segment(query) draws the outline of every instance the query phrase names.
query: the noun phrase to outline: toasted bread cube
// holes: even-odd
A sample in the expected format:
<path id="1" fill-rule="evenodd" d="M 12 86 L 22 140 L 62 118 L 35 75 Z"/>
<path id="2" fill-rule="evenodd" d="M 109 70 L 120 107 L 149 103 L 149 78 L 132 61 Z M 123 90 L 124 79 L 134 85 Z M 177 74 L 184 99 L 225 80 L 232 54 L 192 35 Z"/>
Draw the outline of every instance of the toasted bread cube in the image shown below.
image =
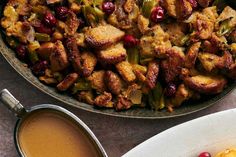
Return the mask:
<path id="1" fill-rule="evenodd" d="M 103 25 L 105 26 L 100 26 L 93 28 L 88 29 L 85 33 L 85 39 L 89 46 L 94 47 L 92 48 L 102 49 L 106 48 L 117 42 L 121 40 L 125 34 L 124 32 L 115 27 L 111 25 Z"/>
<path id="2" fill-rule="evenodd" d="M 116 66 L 116 67 L 119 73 L 123 78 L 124 80 L 128 82 L 132 82 L 135 81 L 136 77 L 136 76 L 133 71 L 132 67 L 130 63 L 126 61 L 125 61 L 118 63 Z"/>
<path id="3" fill-rule="evenodd" d="M 122 43 L 117 43 L 119 44 L 113 45 L 110 47 L 104 50 L 99 51 L 98 54 L 99 58 L 102 63 L 111 64 L 115 64 L 125 60 L 127 56 L 126 52 L 126 48 L 125 50 Z"/>

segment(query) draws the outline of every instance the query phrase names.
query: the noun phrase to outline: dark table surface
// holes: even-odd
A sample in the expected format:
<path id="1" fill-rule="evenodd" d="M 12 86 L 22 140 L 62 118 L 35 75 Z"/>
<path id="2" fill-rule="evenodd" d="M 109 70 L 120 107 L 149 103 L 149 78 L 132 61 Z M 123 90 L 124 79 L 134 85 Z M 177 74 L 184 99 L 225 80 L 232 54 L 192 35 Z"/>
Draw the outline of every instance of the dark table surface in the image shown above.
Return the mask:
<path id="1" fill-rule="evenodd" d="M 66 108 L 74 113 L 86 123 L 91 129 L 100 141 L 104 147 L 109 157 L 118 157 L 122 155 L 137 145 L 149 138 L 167 129 L 176 125 L 196 118 L 202 116 L 219 111 L 234 108 L 236 107 L 236 91 L 235 91 L 228 95 L 222 100 L 217 103 L 211 107 L 202 111 L 189 115 L 181 117 L 161 120 L 152 120 L 130 119 L 106 116 L 97 114 L 66 106 L 66 105 L 43 93 L 37 89 L 21 77 L 18 73 L 14 71 L 12 67 L 0 56 L 0 89 L 6 88 L 19 100 L 27 107 L 39 104 L 47 103 L 60 105 Z M 18 157 L 15 147 L 14 148 L 13 135 L 14 125 L 17 119 L 0 103 L 0 157 Z"/>

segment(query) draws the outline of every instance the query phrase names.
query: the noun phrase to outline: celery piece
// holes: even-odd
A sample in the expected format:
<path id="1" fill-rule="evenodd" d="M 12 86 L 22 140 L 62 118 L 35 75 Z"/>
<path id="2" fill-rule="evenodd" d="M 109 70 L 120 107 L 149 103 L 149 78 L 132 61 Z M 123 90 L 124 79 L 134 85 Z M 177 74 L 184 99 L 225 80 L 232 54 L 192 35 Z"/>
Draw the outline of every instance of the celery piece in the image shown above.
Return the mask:
<path id="1" fill-rule="evenodd" d="M 35 33 L 35 36 L 38 41 L 46 42 L 51 40 L 50 35 L 43 33 Z"/>
<path id="2" fill-rule="evenodd" d="M 151 14 L 152 9 L 157 5 L 157 0 L 143 0 L 142 11 L 143 15 L 147 18 L 149 18 Z"/>
<path id="3" fill-rule="evenodd" d="M 165 106 L 164 100 L 163 89 L 160 83 L 159 82 L 157 83 L 155 88 L 149 92 L 148 97 L 149 103 L 152 108 L 156 110 L 163 109 Z"/>
<path id="4" fill-rule="evenodd" d="M 37 63 L 35 62 L 39 61 L 39 58 L 37 53 L 35 52 L 37 51 L 29 51 L 28 55 L 30 60 L 32 64 Z"/>
<path id="5" fill-rule="evenodd" d="M 128 56 L 128 61 L 132 64 L 138 64 L 139 62 L 139 52 L 138 48 L 129 48 L 128 50 L 127 48 Z"/>
<path id="6" fill-rule="evenodd" d="M 220 27 L 218 31 L 216 32 L 218 36 L 222 36 L 228 33 L 230 33 L 233 29 L 233 27 L 230 27 L 229 24 L 231 19 L 228 19 L 224 21 L 220 24 Z"/>
<path id="7" fill-rule="evenodd" d="M 76 94 L 78 91 L 89 90 L 91 89 L 91 85 L 90 82 L 84 79 L 77 79 L 79 80 L 75 83 L 73 88 L 72 89 L 72 94 Z"/>

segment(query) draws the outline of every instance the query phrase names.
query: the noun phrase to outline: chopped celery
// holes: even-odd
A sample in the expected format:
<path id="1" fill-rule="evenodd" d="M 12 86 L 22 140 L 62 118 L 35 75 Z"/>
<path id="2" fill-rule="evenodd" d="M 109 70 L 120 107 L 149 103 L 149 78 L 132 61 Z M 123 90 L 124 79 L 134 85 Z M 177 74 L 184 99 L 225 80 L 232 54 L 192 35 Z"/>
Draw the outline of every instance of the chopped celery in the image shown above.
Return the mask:
<path id="1" fill-rule="evenodd" d="M 148 100 L 151 107 L 156 110 L 163 109 L 165 106 L 164 100 L 163 89 L 160 83 L 157 83 L 156 87 L 152 90 L 149 92 L 148 96 Z"/>
<path id="2" fill-rule="evenodd" d="M 134 64 L 133 66 L 132 64 L 133 69 L 138 71 L 142 73 L 142 74 L 146 74 L 147 70 L 147 68 L 148 67 L 144 66 L 138 64 Z"/>
<path id="3" fill-rule="evenodd" d="M 79 80 L 75 83 L 73 88 L 72 89 L 72 94 L 74 94 L 78 92 L 78 91 L 89 90 L 91 89 L 91 85 L 90 82 L 84 79 L 77 79 Z"/>
<path id="4" fill-rule="evenodd" d="M 28 55 L 31 62 L 32 63 L 34 64 L 35 63 L 40 60 L 39 59 L 37 52 L 36 54 L 36 51 L 29 51 Z"/>
<path id="5" fill-rule="evenodd" d="M 138 64 L 139 62 L 139 52 L 138 48 L 129 48 L 128 50 L 127 48 L 128 56 L 128 61 L 132 64 Z"/>
<path id="6" fill-rule="evenodd" d="M 35 33 L 35 36 L 38 41 L 41 41 L 46 42 L 51 40 L 50 35 L 43 33 Z"/>
<path id="7" fill-rule="evenodd" d="M 141 57 L 140 60 L 140 64 L 145 65 L 147 64 L 155 58 L 145 58 Z"/>
<path id="8" fill-rule="evenodd" d="M 157 0 L 143 0 L 142 11 L 143 15 L 147 18 L 149 18 L 151 14 L 152 9 L 157 5 Z"/>
<path id="9" fill-rule="evenodd" d="M 82 10 L 84 15 L 87 22 L 88 23 L 93 26 L 97 25 L 101 19 L 102 20 L 104 18 L 104 14 L 99 8 L 90 6 L 89 5 L 87 6 L 83 6 Z"/>
<path id="10" fill-rule="evenodd" d="M 230 33 L 233 29 L 233 27 L 229 27 L 231 26 L 229 24 L 231 19 L 228 19 L 224 21 L 220 24 L 220 27 L 218 31 L 216 32 L 218 36 L 222 36 L 228 33 Z"/>
<path id="11" fill-rule="evenodd" d="M 188 34 L 186 35 L 181 38 L 180 45 L 182 46 L 188 43 L 189 39 L 190 39 L 190 35 Z"/>

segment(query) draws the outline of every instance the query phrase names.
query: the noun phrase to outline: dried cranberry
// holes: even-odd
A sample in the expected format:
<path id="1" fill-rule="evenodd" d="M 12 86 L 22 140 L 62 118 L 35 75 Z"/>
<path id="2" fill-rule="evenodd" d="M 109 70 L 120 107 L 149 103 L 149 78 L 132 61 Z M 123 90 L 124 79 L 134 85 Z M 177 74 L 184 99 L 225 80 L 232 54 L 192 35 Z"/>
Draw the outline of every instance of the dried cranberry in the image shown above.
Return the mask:
<path id="1" fill-rule="evenodd" d="M 50 12 L 46 12 L 46 13 L 43 18 L 43 22 L 46 23 L 44 24 L 50 27 L 54 27 L 56 25 L 57 21 L 54 15 Z"/>
<path id="2" fill-rule="evenodd" d="M 35 28 L 36 32 L 49 34 L 49 35 L 53 33 L 53 32 L 52 28 L 50 28 L 46 26 L 42 23 L 40 23 L 39 26 L 35 26 Z"/>
<path id="3" fill-rule="evenodd" d="M 192 8 L 197 8 L 198 4 L 196 0 L 188 0 L 191 4 Z"/>
<path id="4" fill-rule="evenodd" d="M 104 12 L 109 15 L 113 13 L 115 9 L 115 7 L 114 3 L 109 1 L 105 1 L 104 3 L 103 1 L 102 8 L 103 12 Z"/>
<path id="5" fill-rule="evenodd" d="M 16 53 L 19 59 L 24 60 L 26 59 L 27 54 L 28 50 L 26 45 L 20 45 L 16 47 Z"/>
<path id="6" fill-rule="evenodd" d="M 45 73 L 45 71 L 48 67 L 48 62 L 46 61 L 38 61 L 38 62 L 34 64 L 31 68 L 32 71 L 35 75 L 40 76 L 44 75 Z"/>
<path id="7" fill-rule="evenodd" d="M 140 40 L 136 39 L 133 35 L 125 35 L 124 40 L 124 45 L 127 47 L 133 47 L 137 45 L 138 45 L 139 41 Z"/>
<path id="8" fill-rule="evenodd" d="M 211 157 L 211 154 L 208 152 L 204 152 L 200 153 L 198 157 Z"/>
<path id="9" fill-rule="evenodd" d="M 169 83 L 165 89 L 165 93 L 164 91 L 165 96 L 170 97 L 174 96 L 176 92 L 176 85 L 172 83 Z"/>
<path id="10" fill-rule="evenodd" d="M 61 6 L 59 8 L 58 6 L 55 10 L 55 13 L 57 18 L 64 21 L 65 20 L 66 20 L 69 9 L 65 7 Z"/>
<path id="11" fill-rule="evenodd" d="M 151 14 L 151 18 L 152 22 L 157 23 L 157 22 L 161 22 L 164 18 L 164 14 L 165 12 L 163 8 L 159 6 L 157 7 L 156 7 L 152 10 Z"/>

